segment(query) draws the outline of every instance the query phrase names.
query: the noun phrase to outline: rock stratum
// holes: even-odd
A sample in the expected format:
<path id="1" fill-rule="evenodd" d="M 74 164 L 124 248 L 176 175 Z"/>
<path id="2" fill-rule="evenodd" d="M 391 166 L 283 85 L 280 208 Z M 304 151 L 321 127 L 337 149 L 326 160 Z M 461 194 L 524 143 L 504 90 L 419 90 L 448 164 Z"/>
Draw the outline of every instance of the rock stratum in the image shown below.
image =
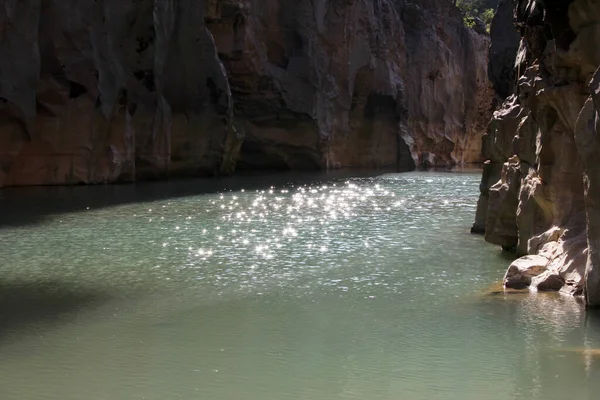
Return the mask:
<path id="1" fill-rule="evenodd" d="M 460 13 L 449 0 L 99 0 L 2 0 L 0 7 L 0 186 L 125 182 L 179 176 L 205 176 L 230 173 L 243 169 L 326 169 L 342 167 L 392 167 L 401 169 L 481 161 L 481 135 L 490 117 L 493 91 L 487 77 L 487 52 L 489 37 L 464 27 Z"/>
<path id="2" fill-rule="evenodd" d="M 492 49 L 490 53 L 490 78 L 503 105 L 495 112 L 483 141 L 483 155 L 486 160 L 474 232 L 484 232 L 487 241 L 515 251 L 521 258 L 515 261 L 507 271 L 504 282 L 507 287 L 530 287 L 540 290 L 557 290 L 572 294 L 584 294 L 589 306 L 600 306 L 600 162 L 600 50 L 600 2 L 596 0 L 502 0 L 492 27 Z"/>

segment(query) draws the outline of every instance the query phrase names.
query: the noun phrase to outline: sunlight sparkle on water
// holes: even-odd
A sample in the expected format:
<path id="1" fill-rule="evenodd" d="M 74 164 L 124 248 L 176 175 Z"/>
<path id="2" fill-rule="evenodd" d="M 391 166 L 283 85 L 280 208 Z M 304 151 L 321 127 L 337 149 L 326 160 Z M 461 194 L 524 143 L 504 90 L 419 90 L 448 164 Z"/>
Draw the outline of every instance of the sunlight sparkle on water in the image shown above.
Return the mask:
<path id="1" fill-rule="evenodd" d="M 483 245 L 483 239 L 468 234 L 479 190 L 480 174 L 410 173 L 340 179 L 314 179 L 312 184 L 267 184 L 248 180 L 251 190 L 222 189 L 183 196 L 167 196 L 172 183 L 157 186 L 161 195 L 144 202 L 129 202 L 105 208 L 94 206 L 89 212 L 63 212 L 30 225 L 1 227 L 0 302 L 1 319 L 0 396 L 1 400 L 44 399 L 52 400 L 169 398 L 296 400 L 369 400 L 414 399 L 516 400 L 597 399 L 599 363 L 578 353 L 556 352 L 556 348 L 600 348 L 598 325 L 573 298 L 529 293 L 509 296 L 481 294 L 506 271 L 507 262 L 496 247 Z M 50 276 L 61 298 L 56 314 L 44 322 L 16 307 L 5 307 L 12 291 L 31 291 L 33 297 L 46 296 Z M 112 200 L 117 188 L 107 188 Z M 93 204 L 87 197 L 81 207 Z M 181 184 L 187 192 L 190 181 Z M 41 308 L 51 311 L 52 303 Z"/>

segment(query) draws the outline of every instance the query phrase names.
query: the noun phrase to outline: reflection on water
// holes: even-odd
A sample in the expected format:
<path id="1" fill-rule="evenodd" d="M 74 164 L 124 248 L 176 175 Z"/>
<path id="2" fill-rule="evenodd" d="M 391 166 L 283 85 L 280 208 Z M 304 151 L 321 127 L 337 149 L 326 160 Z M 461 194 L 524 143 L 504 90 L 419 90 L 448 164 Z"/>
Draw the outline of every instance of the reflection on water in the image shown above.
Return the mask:
<path id="1" fill-rule="evenodd" d="M 294 180 L 280 177 L 213 182 L 201 181 L 101 188 L 51 188 L 5 192 L 0 204 L 0 399 L 332 399 L 555 399 L 571 396 L 595 400 L 600 384 L 600 347 L 600 318 L 585 312 L 578 300 L 544 293 L 503 293 L 489 288 L 502 274 L 508 262 L 497 249 L 468 234 L 477 196 L 479 176 L 473 173 L 411 173 L 349 178 L 345 177 Z"/>

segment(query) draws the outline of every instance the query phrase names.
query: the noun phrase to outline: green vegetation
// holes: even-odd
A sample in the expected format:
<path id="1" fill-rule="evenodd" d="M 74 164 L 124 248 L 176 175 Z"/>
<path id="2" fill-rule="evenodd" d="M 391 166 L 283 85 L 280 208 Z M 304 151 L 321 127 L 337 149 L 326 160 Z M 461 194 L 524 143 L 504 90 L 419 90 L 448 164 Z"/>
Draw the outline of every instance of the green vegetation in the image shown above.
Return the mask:
<path id="1" fill-rule="evenodd" d="M 500 0 L 456 0 L 456 6 L 463 12 L 463 19 L 465 26 L 473 28 L 477 17 L 485 24 L 487 32 L 489 32 L 492 20 L 497 6 Z"/>

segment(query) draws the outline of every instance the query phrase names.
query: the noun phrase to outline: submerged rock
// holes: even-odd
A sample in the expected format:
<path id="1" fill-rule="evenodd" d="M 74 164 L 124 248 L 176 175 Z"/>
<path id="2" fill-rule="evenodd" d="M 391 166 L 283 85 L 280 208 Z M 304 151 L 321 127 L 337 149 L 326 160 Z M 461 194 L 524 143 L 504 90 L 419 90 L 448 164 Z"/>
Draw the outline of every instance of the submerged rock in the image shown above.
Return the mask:
<path id="1" fill-rule="evenodd" d="M 558 352 L 569 353 L 573 353 L 581 355 L 584 357 L 600 357 L 600 349 L 596 348 L 590 348 L 581 347 L 577 348 L 558 348 L 554 350 Z"/>
<path id="2" fill-rule="evenodd" d="M 580 294 L 585 290 L 588 305 L 600 306 L 600 212 L 598 206 L 600 199 L 598 158 L 600 154 L 599 129 L 600 92 L 598 88 L 600 57 L 596 47 L 600 42 L 600 3 L 587 0 L 565 0 L 549 2 L 540 0 L 512 0 L 502 2 L 501 8 L 512 2 L 512 19 L 506 9 L 497 15 L 492 34 L 492 60 L 505 60 L 500 67 L 489 69 L 498 96 L 505 99 L 490 123 L 483 148 L 488 167 L 502 165 L 500 176 L 489 173 L 483 175 L 482 191 L 474 227 L 484 232 L 488 241 L 505 247 L 512 246 L 518 255 L 538 256 L 548 260 L 543 272 L 531 265 L 535 274 L 519 272 L 524 268 L 510 267 L 506 274 L 520 284 L 530 280 L 531 287 L 541 290 L 560 290 L 565 293 Z M 494 33 L 510 30 L 512 25 L 520 34 L 520 43 L 514 55 L 515 64 L 510 68 L 505 68 L 511 60 L 512 34 L 497 38 Z M 513 74 L 518 78 L 513 86 L 508 80 Z"/>
<path id="3" fill-rule="evenodd" d="M 480 136 L 489 119 L 493 94 L 486 72 L 489 37 L 464 27 L 459 10 L 446 0 L 369 1 L 213 0 L 86 2 L 72 0 L 10 1 L 0 5 L 0 186 L 15 185 L 99 183 L 174 176 L 228 174 L 238 169 L 322 169 L 342 167 L 392 167 L 405 170 L 414 168 L 421 158 L 436 166 L 480 161 Z"/>

